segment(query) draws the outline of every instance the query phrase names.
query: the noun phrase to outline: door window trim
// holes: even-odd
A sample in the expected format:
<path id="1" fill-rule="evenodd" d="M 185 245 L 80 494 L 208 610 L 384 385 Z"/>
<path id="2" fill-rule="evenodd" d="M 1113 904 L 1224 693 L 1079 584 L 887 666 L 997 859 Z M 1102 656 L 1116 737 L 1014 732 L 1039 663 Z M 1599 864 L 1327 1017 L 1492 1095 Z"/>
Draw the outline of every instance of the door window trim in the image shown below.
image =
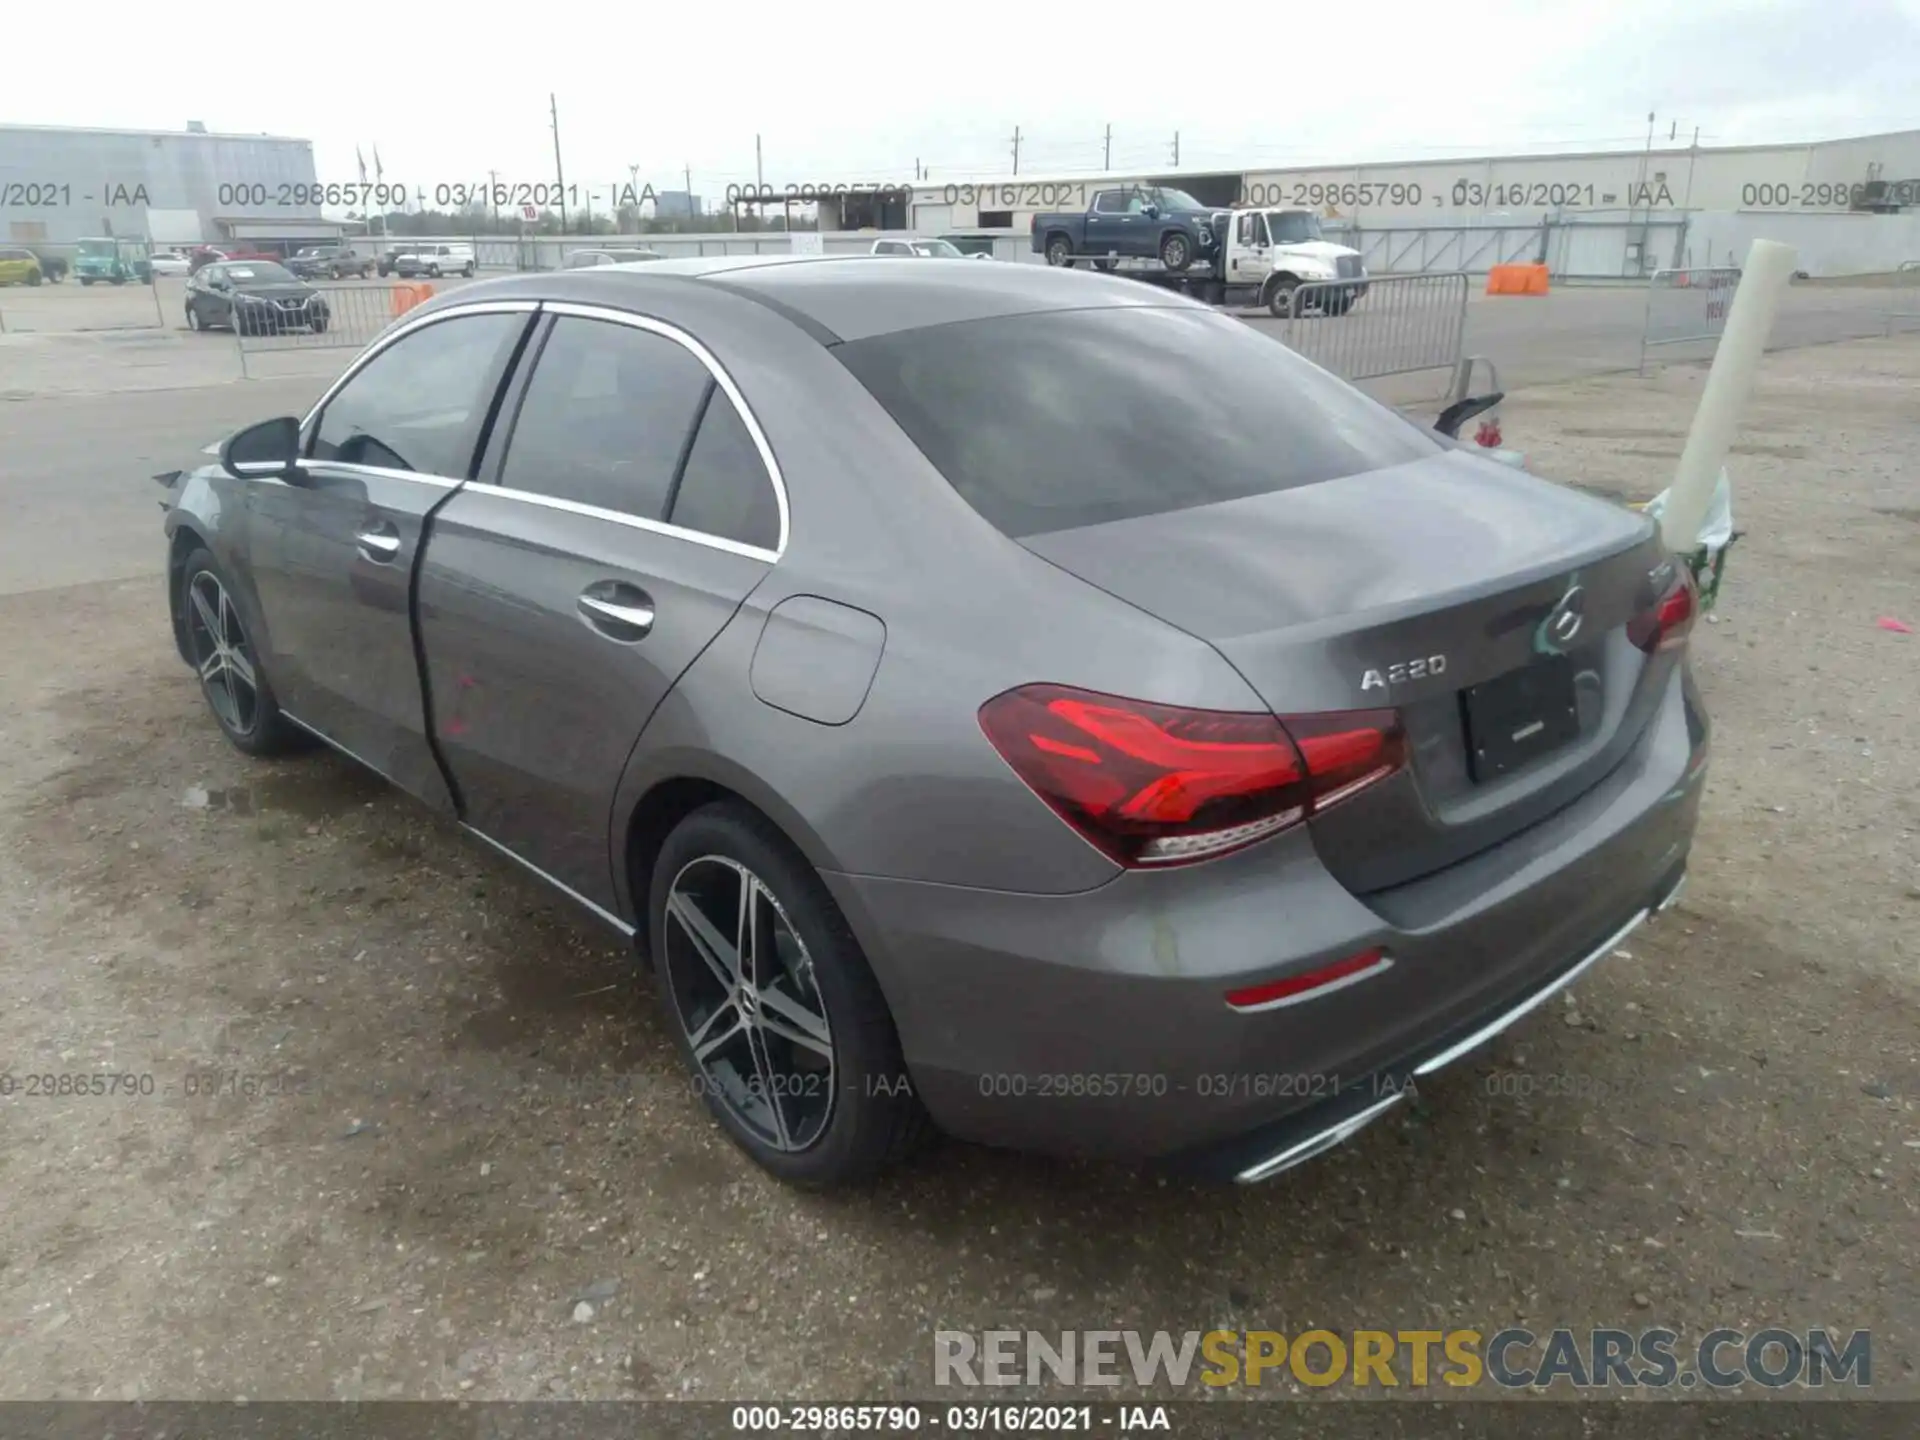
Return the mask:
<path id="1" fill-rule="evenodd" d="M 788 495 L 783 476 L 760 425 L 737 386 L 720 362 L 693 336 L 664 321 L 622 310 L 572 302 L 543 302 L 543 314 L 623 324 L 671 340 L 692 354 L 707 370 L 718 390 L 726 395 L 750 436 L 774 492 L 779 515 L 779 533 L 775 548 L 757 546 L 654 519 L 531 491 L 505 487 L 476 480 L 465 482 L 465 489 L 619 524 L 688 541 L 745 557 L 777 564 L 787 547 L 790 527 Z M 698 419 L 702 425 L 713 404 L 710 395 Z M 512 432 L 507 433 L 503 458 L 512 451 Z M 536 355 L 530 374 L 538 375 L 538 359 Z"/>

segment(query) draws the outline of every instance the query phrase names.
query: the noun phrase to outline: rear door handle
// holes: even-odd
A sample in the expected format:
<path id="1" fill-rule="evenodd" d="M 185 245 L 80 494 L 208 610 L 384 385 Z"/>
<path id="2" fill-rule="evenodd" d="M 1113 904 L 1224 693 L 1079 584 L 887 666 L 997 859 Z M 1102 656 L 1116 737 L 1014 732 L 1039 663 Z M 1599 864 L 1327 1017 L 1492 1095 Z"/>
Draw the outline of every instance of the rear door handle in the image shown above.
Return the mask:
<path id="1" fill-rule="evenodd" d="M 355 535 L 357 546 L 366 558 L 376 563 L 387 563 L 396 558 L 402 547 L 402 541 L 397 531 L 390 523 L 383 521 Z"/>
<path id="2" fill-rule="evenodd" d="M 577 607 L 586 621 L 603 634 L 621 643 L 633 643 L 648 636 L 657 616 L 651 597 L 637 587 L 623 582 L 597 582 L 578 597 Z"/>

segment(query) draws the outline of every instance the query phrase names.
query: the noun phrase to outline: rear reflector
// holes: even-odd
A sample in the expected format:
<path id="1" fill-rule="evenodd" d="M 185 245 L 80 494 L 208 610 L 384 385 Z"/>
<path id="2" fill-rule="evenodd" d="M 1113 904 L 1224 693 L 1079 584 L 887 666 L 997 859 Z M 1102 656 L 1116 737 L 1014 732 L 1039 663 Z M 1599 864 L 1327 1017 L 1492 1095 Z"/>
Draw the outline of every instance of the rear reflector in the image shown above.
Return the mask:
<path id="1" fill-rule="evenodd" d="M 1215 857 L 1271 836 L 1396 771 L 1404 762 L 1404 739 L 1396 712 L 1384 710 L 1279 718 L 1270 714 L 1197 710 L 1125 699 L 1053 685 L 1030 685 L 1006 692 L 981 707 L 981 729 L 1016 774 L 1081 835 L 1117 862 L 1132 867 L 1162 867 Z"/>
<path id="2" fill-rule="evenodd" d="M 1252 1011 L 1278 1008 L 1304 999 L 1313 998 L 1385 971 L 1394 962 L 1376 947 L 1320 968 L 1255 986 L 1227 992 L 1227 1004 L 1237 1010 Z"/>

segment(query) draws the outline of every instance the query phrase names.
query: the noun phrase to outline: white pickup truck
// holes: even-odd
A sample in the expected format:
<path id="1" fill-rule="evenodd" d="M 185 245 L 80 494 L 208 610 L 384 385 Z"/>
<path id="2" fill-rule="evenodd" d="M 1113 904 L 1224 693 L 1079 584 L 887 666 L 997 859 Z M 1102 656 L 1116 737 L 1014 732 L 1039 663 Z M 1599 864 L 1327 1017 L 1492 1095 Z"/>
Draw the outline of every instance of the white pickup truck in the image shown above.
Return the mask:
<path id="1" fill-rule="evenodd" d="M 1136 268 L 1122 257 L 1095 257 L 1095 265 L 1134 278 L 1181 289 L 1213 304 L 1265 306 L 1276 316 L 1292 315 L 1297 304 L 1332 315 L 1346 314 L 1368 291 L 1369 278 L 1359 251 L 1324 239 L 1317 216 L 1310 210 L 1294 208 L 1251 208 L 1232 211 L 1226 234 L 1212 263 L 1174 272 L 1150 262 Z"/>

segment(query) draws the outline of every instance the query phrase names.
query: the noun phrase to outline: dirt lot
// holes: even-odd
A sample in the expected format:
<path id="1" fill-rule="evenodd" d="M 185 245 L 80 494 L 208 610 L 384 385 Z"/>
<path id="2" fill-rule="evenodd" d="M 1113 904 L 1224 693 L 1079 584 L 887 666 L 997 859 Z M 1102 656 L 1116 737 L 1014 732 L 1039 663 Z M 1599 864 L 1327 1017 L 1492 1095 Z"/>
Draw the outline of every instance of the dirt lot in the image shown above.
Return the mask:
<path id="1" fill-rule="evenodd" d="M 0 1089 L 0 1398 L 930 1397 L 934 1329 L 1499 1326 L 1870 1327 L 1876 1391 L 1920 1394 L 1920 1239 L 1914 1179 L 1920 1160 L 1919 794 L 1912 748 L 1920 707 L 1920 638 L 1877 627 L 1883 615 L 1920 627 L 1920 338 L 1775 354 L 1733 463 L 1740 541 L 1717 624 L 1699 627 L 1695 662 L 1716 723 L 1714 768 L 1686 902 L 1581 985 L 1345 1149 L 1262 1188 L 1223 1190 L 945 1145 L 871 1195 L 808 1198 L 765 1179 L 719 1138 L 687 1084 L 634 961 L 562 903 L 333 757 L 262 765 L 227 749 L 169 644 L 157 576 L 27 590 L 0 599 Z M 1702 375 L 1675 370 L 1515 393 L 1505 407 L 1507 437 L 1550 473 L 1643 498 L 1671 471 Z M 28 1095 L 29 1075 L 132 1076 L 130 1095 Z M 158 527 L 150 485 L 100 504 L 145 509 Z"/>

